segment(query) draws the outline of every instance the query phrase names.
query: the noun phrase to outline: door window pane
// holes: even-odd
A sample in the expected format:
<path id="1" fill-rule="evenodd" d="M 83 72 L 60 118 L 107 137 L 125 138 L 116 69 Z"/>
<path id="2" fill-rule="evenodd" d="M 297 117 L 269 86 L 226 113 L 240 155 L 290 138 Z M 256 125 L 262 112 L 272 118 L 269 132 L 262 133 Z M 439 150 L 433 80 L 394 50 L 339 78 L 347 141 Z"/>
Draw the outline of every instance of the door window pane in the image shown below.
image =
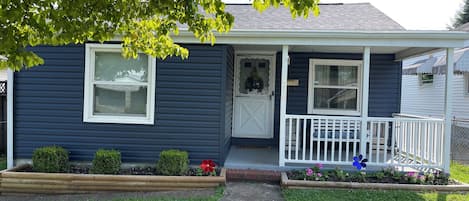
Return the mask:
<path id="1" fill-rule="evenodd" d="M 241 59 L 240 63 L 239 78 L 239 94 L 245 94 L 266 95 L 270 94 L 269 85 L 269 81 L 270 63 L 268 59 Z"/>
<path id="2" fill-rule="evenodd" d="M 140 116 L 145 116 L 146 114 L 147 90 L 147 86 L 117 85 L 106 85 L 96 84 L 94 87 L 95 96 L 94 105 L 94 114 L 102 114 L 123 115 L 127 116 L 131 115 Z"/>
<path id="3" fill-rule="evenodd" d="M 129 59 L 123 58 L 120 52 L 95 52 L 95 75 L 94 79 L 97 81 L 110 81 L 121 82 L 138 83 L 142 83 L 147 82 L 148 76 L 148 56 L 141 54 L 135 59 Z"/>

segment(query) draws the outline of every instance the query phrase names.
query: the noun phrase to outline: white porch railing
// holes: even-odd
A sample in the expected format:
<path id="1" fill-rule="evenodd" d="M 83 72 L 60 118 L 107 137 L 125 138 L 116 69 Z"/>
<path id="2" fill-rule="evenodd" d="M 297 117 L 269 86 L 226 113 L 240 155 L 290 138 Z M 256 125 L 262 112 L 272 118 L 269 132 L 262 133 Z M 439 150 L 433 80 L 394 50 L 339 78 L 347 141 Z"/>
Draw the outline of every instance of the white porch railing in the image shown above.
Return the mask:
<path id="1" fill-rule="evenodd" d="M 393 118 L 367 117 L 367 129 L 362 140 L 361 125 L 362 118 L 358 117 L 326 116 L 304 115 L 286 115 L 285 145 L 278 150 L 285 152 L 284 162 L 289 163 L 314 164 L 316 163 L 350 165 L 353 161 L 353 157 L 362 153 L 369 159 L 368 165 L 373 166 L 391 166 L 425 168 L 443 168 L 443 161 L 444 121 L 439 119 Z M 361 141 L 364 146 L 360 147 Z"/>

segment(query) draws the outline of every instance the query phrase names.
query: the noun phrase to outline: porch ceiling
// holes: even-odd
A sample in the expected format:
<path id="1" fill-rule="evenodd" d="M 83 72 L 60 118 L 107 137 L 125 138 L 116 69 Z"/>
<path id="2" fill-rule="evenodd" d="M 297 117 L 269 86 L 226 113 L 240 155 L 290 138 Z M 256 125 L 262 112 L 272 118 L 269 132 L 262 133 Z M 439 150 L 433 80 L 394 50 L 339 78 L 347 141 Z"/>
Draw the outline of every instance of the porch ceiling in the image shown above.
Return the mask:
<path id="1" fill-rule="evenodd" d="M 336 53 L 352 53 L 363 54 L 363 47 L 359 46 L 322 46 L 300 45 L 293 45 L 289 47 L 289 52 L 313 52 Z M 386 47 L 371 47 L 371 54 L 396 54 L 396 60 L 406 59 L 405 58 L 419 55 L 436 49 L 438 48 L 431 48 L 419 47 L 421 48 L 397 47 L 388 46 Z M 235 50 L 240 51 L 263 51 L 267 52 L 272 51 L 276 51 L 278 52 L 282 50 L 282 45 L 234 45 Z"/>
<path id="2" fill-rule="evenodd" d="M 301 45 L 289 46 L 289 51 L 294 52 L 317 52 L 340 53 L 358 53 L 363 54 L 363 47 L 355 46 L 319 46 Z M 255 51 L 253 50 L 262 51 L 281 51 L 282 47 L 281 45 L 234 45 L 234 49 L 241 51 Z M 372 53 L 383 54 L 394 54 L 403 50 L 408 49 L 405 47 L 372 47 Z"/>

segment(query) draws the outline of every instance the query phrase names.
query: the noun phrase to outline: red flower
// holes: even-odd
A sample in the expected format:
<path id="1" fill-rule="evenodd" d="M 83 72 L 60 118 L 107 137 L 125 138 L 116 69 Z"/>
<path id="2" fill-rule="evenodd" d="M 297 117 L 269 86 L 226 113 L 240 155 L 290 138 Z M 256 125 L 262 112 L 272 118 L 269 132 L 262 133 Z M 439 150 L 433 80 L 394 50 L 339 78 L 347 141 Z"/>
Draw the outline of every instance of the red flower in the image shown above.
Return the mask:
<path id="1" fill-rule="evenodd" d="M 203 160 L 201 164 L 200 163 L 200 168 L 202 169 L 204 173 L 209 173 L 213 172 L 216 166 L 216 164 L 211 160 Z"/>

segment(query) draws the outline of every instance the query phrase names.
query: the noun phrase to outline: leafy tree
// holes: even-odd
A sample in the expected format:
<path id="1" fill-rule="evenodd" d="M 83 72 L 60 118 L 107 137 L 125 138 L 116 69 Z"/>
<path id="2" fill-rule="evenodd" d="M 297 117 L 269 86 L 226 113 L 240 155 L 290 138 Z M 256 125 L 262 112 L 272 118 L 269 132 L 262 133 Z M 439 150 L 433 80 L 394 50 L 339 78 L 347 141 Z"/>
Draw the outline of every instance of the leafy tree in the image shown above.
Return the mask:
<path id="1" fill-rule="evenodd" d="M 469 22 L 469 0 L 465 0 L 464 6 L 458 11 L 454 20 L 454 22 L 452 26 L 452 28 L 456 28 L 468 22 Z"/>
<path id="2" fill-rule="evenodd" d="M 232 27 L 234 20 L 233 16 L 225 11 L 225 4 L 220 0 L 72 0 L 1 0 L 0 5 L 0 69 L 9 68 L 16 70 L 43 64 L 43 59 L 26 48 L 39 45 L 55 45 L 82 44 L 87 41 L 95 41 L 104 42 L 117 37 L 121 38 L 123 46 L 123 56 L 127 58 L 137 57 L 138 50 L 155 57 L 162 58 L 169 56 L 179 56 L 184 58 L 188 56 L 188 50 L 174 43 L 171 36 L 179 33 L 178 25 L 183 25 L 197 38 L 202 42 L 210 41 L 213 46 L 215 39 L 214 32 L 228 32 Z M 253 0 L 253 7 L 261 12 L 272 6 L 277 7 L 282 5 L 290 9 L 293 18 L 300 16 L 306 17 L 311 13 L 319 15 L 318 0 Z"/>

